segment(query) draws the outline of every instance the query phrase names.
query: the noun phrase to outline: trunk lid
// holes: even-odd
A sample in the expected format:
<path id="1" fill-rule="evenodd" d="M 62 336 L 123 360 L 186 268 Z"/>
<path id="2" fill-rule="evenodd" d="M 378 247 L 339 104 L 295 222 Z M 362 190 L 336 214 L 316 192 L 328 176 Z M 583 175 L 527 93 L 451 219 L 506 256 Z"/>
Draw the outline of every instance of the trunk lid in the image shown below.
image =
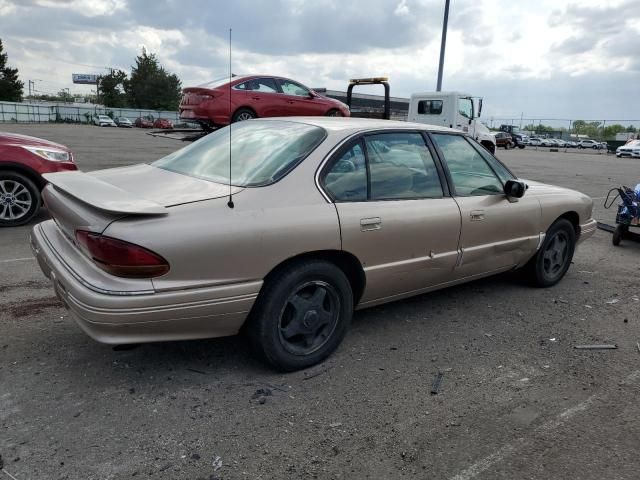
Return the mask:
<path id="1" fill-rule="evenodd" d="M 139 216 L 143 217 L 169 215 L 169 207 L 223 197 L 229 194 L 229 186 L 200 179 L 162 169 L 145 164 L 104 170 L 88 173 L 77 171 L 45 174 L 44 178 L 49 182 L 43 193 L 43 198 L 51 216 L 67 236 L 73 239 L 78 228 L 100 233 L 112 222 L 125 216 Z M 238 187 L 232 187 L 231 191 L 234 195 L 243 189 Z"/>
<path id="2" fill-rule="evenodd" d="M 198 87 L 190 87 L 184 89 L 180 104 L 180 108 L 192 108 L 206 101 L 211 100 L 216 97 L 220 95 L 216 90 L 208 88 Z"/>

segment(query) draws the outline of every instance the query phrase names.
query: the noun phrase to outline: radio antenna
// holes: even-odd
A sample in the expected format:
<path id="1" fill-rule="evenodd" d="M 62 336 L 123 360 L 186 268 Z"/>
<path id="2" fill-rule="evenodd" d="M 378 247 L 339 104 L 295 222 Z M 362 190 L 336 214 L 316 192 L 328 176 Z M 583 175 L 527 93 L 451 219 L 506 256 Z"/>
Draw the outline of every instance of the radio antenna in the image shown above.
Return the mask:
<path id="1" fill-rule="evenodd" d="M 229 126 L 228 124 L 229 132 L 229 199 L 227 205 L 230 208 L 234 208 L 234 204 L 232 196 L 232 135 L 232 101 L 231 97 L 232 91 L 231 85 L 232 77 L 232 72 L 231 68 L 232 64 L 232 30 L 230 27 L 229 32 L 229 93 Z"/>

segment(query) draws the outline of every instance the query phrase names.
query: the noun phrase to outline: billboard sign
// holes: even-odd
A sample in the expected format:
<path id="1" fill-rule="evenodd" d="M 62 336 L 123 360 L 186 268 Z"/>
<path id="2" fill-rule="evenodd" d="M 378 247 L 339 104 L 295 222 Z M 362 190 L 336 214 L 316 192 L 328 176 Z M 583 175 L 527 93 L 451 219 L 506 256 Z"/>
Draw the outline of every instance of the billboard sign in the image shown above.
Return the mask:
<path id="1" fill-rule="evenodd" d="M 72 74 L 72 80 L 74 84 L 88 84 L 93 85 L 97 84 L 98 76 L 99 75 L 91 74 Z"/>

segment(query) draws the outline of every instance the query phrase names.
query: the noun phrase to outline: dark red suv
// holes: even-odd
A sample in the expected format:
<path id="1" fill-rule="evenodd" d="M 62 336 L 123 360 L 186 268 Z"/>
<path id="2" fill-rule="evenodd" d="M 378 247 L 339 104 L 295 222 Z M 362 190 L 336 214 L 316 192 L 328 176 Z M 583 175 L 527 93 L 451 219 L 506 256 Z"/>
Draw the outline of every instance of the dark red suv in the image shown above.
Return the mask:
<path id="1" fill-rule="evenodd" d="M 41 205 L 41 191 L 47 183 L 41 174 L 69 170 L 77 170 L 72 154 L 68 148 L 62 145 L 39 138 L 11 133 L 0 132 L 0 227 L 22 225 L 28 223 L 35 215 Z"/>
<path id="2" fill-rule="evenodd" d="M 309 88 L 295 81 L 286 78 L 260 75 L 253 76 L 235 76 L 230 83 L 228 78 L 215 81 L 199 87 L 184 88 L 180 108 L 180 119 L 199 123 L 207 131 L 238 121 L 261 117 L 294 116 L 351 116 L 347 106 L 341 102 L 321 95 Z"/>

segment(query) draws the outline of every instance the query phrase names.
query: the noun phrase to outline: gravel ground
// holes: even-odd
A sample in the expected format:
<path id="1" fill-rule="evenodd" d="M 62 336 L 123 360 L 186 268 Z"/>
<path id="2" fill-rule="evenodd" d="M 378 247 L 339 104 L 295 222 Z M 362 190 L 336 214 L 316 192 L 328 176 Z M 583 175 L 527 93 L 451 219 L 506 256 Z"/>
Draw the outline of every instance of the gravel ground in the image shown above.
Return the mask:
<path id="1" fill-rule="evenodd" d="M 638 285 L 640 244 L 626 241 L 618 249 L 611 246 L 610 234 L 601 231 L 580 247 L 565 279 L 552 289 L 530 289 L 510 273 L 356 313 L 352 330 L 334 357 L 312 370 L 283 375 L 275 373 L 252 358 L 242 338 L 151 344 L 120 351 L 91 341 L 71 321 L 32 259 L 27 242 L 29 227 L 0 230 L 0 449 L 5 473 L 19 479 L 285 479 L 318 478 L 567 479 L 638 478 L 640 433 L 640 354 L 636 342 L 640 340 Z M 596 198 L 597 206 L 612 185 L 640 182 L 637 161 L 591 152 L 552 153 L 527 149 L 498 152 L 498 156 L 523 177 L 576 188 Z M 140 131 L 65 125 L 2 125 L 2 129 L 51 139 L 72 147 L 81 168 L 87 170 L 151 160 L 177 149 L 181 143 L 149 137 Z M 617 351 L 578 351 L 574 344 L 616 343 Z M 444 374 L 439 394 L 429 394 L 437 371 Z M 611 222 L 612 213 L 596 207 L 596 218 Z"/>

